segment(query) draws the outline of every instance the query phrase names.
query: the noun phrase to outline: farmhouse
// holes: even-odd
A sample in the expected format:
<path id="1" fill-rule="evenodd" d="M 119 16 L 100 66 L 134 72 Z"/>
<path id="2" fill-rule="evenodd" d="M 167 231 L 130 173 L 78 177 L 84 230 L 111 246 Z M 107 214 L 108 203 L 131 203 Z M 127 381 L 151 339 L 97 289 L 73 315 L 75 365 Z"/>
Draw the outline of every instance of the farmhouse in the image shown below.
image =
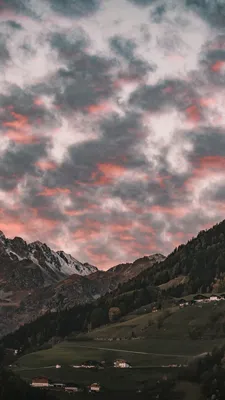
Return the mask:
<path id="1" fill-rule="evenodd" d="M 182 300 L 181 298 L 178 302 L 180 308 L 183 308 L 189 305 L 189 302 L 182 298 Z"/>
<path id="2" fill-rule="evenodd" d="M 210 303 L 212 301 L 218 301 L 222 300 L 221 296 L 214 294 L 212 294 L 209 299 Z"/>
<path id="3" fill-rule="evenodd" d="M 47 387 L 49 386 L 49 382 L 48 378 L 44 377 L 36 377 L 32 379 L 32 381 L 31 386 L 36 387 Z"/>
<path id="4" fill-rule="evenodd" d="M 100 384 L 98 383 L 94 383 L 89 386 L 89 391 L 92 392 L 100 392 L 101 388 Z"/>
<path id="5" fill-rule="evenodd" d="M 209 299 L 205 296 L 201 294 L 198 294 L 194 296 L 193 299 L 195 302 L 200 303 L 207 302 L 208 300 Z"/>
<path id="6" fill-rule="evenodd" d="M 116 360 L 114 363 L 114 367 L 117 368 L 131 368 L 131 365 L 127 362 L 124 360 Z"/>

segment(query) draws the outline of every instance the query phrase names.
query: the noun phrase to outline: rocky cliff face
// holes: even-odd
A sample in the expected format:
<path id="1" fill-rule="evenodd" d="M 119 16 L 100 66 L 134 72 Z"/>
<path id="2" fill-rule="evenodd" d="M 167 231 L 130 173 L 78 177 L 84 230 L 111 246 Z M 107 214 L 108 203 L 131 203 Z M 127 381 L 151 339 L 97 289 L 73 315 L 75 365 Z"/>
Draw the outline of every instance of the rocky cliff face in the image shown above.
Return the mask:
<path id="1" fill-rule="evenodd" d="M 13 239 L 7 239 L 1 231 L 0 234 L 0 287 L 9 290 L 24 290 L 35 289 L 55 283 L 71 275 L 75 274 L 84 276 L 96 272 L 97 268 L 91 265 L 81 263 L 71 256 L 61 251 L 56 252 L 52 250 L 45 244 L 38 241 L 29 244 L 20 237 L 16 237 Z"/>
<path id="2" fill-rule="evenodd" d="M 68 308 L 78 304 L 83 304 L 94 300 L 112 290 L 116 289 L 119 283 L 123 283 L 133 278 L 156 263 L 164 260 L 164 256 L 157 254 L 139 259 L 133 263 L 121 264 L 106 271 L 99 271 L 96 267 L 86 263 L 82 264 L 70 255 L 62 251 L 53 251 L 47 245 L 37 241 L 32 243 L 28 243 L 21 238 L 17 237 L 10 239 L 6 238 L 4 234 L 0 231 L 0 336 L 9 332 L 15 329 L 22 324 L 28 322 L 49 311 Z"/>

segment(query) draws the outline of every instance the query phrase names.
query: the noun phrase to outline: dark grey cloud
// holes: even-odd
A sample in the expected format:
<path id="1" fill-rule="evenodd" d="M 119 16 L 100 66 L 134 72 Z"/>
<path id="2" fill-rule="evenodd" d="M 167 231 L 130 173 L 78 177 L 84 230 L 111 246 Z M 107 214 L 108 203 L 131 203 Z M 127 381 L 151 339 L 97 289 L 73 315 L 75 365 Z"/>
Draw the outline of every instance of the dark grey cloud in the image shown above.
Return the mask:
<path id="1" fill-rule="evenodd" d="M 161 23 L 166 11 L 166 4 L 162 4 L 164 5 L 156 5 L 156 7 L 151 11 L 150 16 L 151 20 L 155 23 Z"/>
<path id="2" fill-rule="evenodd" d="M 211 83 L 215 85 L 220 87 L 225 85 L 225 73 L 221 73 L 221 70 L 225 64 L 225 46 L 224 47 L 223 49 L 210 50 L 204 53 L 203 52 L 201 64 L 202 62 L 202 67 L 207 78 Z M 224 44 L 225 45 L 225 41 Z"/>
<path id="3" fill-rule="evenodd" d="M 77 182 L 94 184 L 97 179 L 101 176 L 101 172 L 98 171 L 97 164 L 112 164 L 135 168 L 139 168 L 144 166 L 146 162 L 145 158 L 134 151 L 134 147 L 137 140 L 137 134 L 141 129 L 141 124 L 137 114 L 128 114 L 124 117 L 119 117 L 116 115 L 111 116 L 102 120 L 99 128 L 103 135 L 97 140 L 90 141 L 75 145 L 70 146 L 67 157 L 56 171 L 49 171 L 44 178 L 44 185 L 48 187 L 52 185 L 63 187 L 72 186 Z M 97 177 L 93 178 L 93 173 L 97 173 Z"/>
<path id="4" fill-rule="evenodd" d="M 13 29 L 17 30 L 21 30 L 23 29 L 22 25 L 12 20 L 9 20 L 5 23 L 9 24 L 7 25 Z"/>
<path id="5" fill-rule="evenodd" d="M 69 17 L 77 17 L 75 18 L 86 17 L 96 12 L 97 12 L 101 4 L 101 0 L 84 0 L 86 1 L 80 0 L 49 0 L 49 2 L 53 10 L 58 13 L 62 14 Z"/>
<path id="6" fill-rule="evenodd" d="M 136 5 L 137 6 L 139 6 L 144 7 L 149 6 L 156 2 L 157 1 L 159 0 L 127 0 L 130 2 Z"/>
<path id="7" fill-rule="evenodd" d="M 82 50 L 89 44 L 89 40 L 87 36 L 82 30 L 78 29 L 77 29 L 73 31 L 73 35 L 67 35 L 62 33 L 56 32 L 50 34 L 49 37 L 49 41 L 53 49 L 55 49 L 58 53 L 59 59 L 61 60 L 62 58 L 67 60 L 67 62 L 73 62 L 73 60 L 77 58 L 77 53 Z"/>
<path id="8" fill-rule="evenodd" d="M 42 104 L 36 105 L 36 100 L 39 94 L 32 89 L 22 89 L 18 86 L 9 84 L 8 87 L 7 94 L 0 94 L 0 107 L 5 110 L 0 116 L 0 120 L 2 123 L 6 122 L 14 121 L 15 119 L 11 112 L 18 114 L 27 118 L 29 124 L 34 124 L 34 129 L 44 125 L 46 127 L 57 127 L 58 122 L 55 115 Z"/>
<path id="9" fill-rule="evenodd" d="M 110 61 L 97 56 L 90 56 L 83 54 L 81 58 L 75 62 L 69 69 L 60 69 L 56 77 L 56 89 L 55 104 L 65 110 L 80 110 L 85 112 L 85 108 L 98 103 L 103 100 L 109 97 L 113 94 L 113 84 L 112 77 L 110 74 L 110 70 L 112 66 Z"/>
<path id="10" fill-rule="evenodd" d="M 183 3 L 187 8 L 191 9 L 202 18 L 209 22 L 211 24 L 215 26 L 222 27 L 224 26 L 225 18 L 225 5 L 224 0 L 180 0 L 179 3 Z M 156 21 L 160 20 L 166 6 L 166 4 L 156 4 L 161 2 L 157 0 L 126 0 L 139 7 L 146 7 L 156 5 L 156 6 L 153 12 L 153 19 L 155 15 Z M 174 5 L 178 5 L 178 2 L 174 1 Z"/>
<path id="11" fill-rule="evenodd" d="M 1 0 L 0 5 L 0 10 L 1 12 L 6 11 L 12 11 L 17 14 L 25 15 L 34 18 L 38 18 L 39 14 L 34 8 L 31 0 Z"/>
<path id="12" fill-rule="evenodd" d="M 225 130 L 217 128 L 204 127 L 204 128 L 198 130 L 197 132 L 193 131 L 187 133 L 191 140 L 194 146 L 194 151 L 190 157 L 193 162 L 203 157 L 213 156 L 219 156 L 224 157 L 225 153 Z"/>
<path id="13" fill-rule="evenodd" d="M 209 193 L 211 199 L 217 202 L 217 201 L 221 202 L 225 202 L 225 184 L 224 184 L 220 187 L 215 187 L 210 189 L 209 187 L 208 191 L 208 195 Z"/>
<path id="14" fill-rule="evenodd" d="M 7 47 L 5 35 L 1 34 L 0 35 L 0 64 L 4 65 L 10 59 L 10 55 Z"/>
<path id="15" fill-rule="evenodd" d="M 181 80 L 171 80 L 167 79 L 167 80 L 162 81 L 155 85 L 143 85 L 138 87 L 136 91 L 133 92 L 130 98 L 130 104 L 137 107 L 141 109 L 152 111 L 159 111 L 168 107 L 173 106 L 180 110 L 186 110 L 190 106 L 197 100 L 198 96 L 196 92 L 189 83 Z"/>
<path id="16" fill-rule="evenodd" d="M 185 4 L 200 15 L 200 16 L 208 21 L 212 24 L 216 26 L 220 26 L 223 27 L 225 22 L 225 4 L 223 0 L 185 0 Z"/>
<path id="17" fill-rule="evenodd" d="M 88 39 L 79 31 L 73 38 L 60 34 L 54 34 L 51 38 L 51 42 L 52 48 L 58 52 L 59 59 L 65 62 L 65 67 L 59 69 L 57 73 L 45 87 L 39 88 L 41 90 L 52 91 L 55 95 L 55 104 L 62 108 L 62 110 L 74 110 L 87 111 L 86 107 L 96 104 L 112 95 L 113 91 L 112 69 L 115 65 L 115 60 L 96 55 L 90 55 L 86 52 L 84 47 L 88 43 Z"/>
<path id="18" fill-rule="evenodd" d="M 155 182 L 144 182 L 139 180 L 131 182 L 122 182 L 116 185 L 112 190 L 112 195 L 120 198 L 124 201 L 131 200 L 135 199 L 135 200 L 139 205 L 141 207 L 149 207 L 156 204 L 162 206 L 166 206 L 164 205 L 170 206 L 173 204 L 173 200 L 171 199 L 171 195 L 169 186 L 171 186 L 171 180 L 167 183 L 165 181 L 165 188 L 162 188 L 159 183 Z M 148 202 L 152 198 L 154 202 Z"/>
<path id="19" fill-rule="evenodd" d="M 127 78 L 134 79 L 143 78 L 145 74 L 155 69 L 153 62 L 151 64 L 140 58 L 135 55 L 135 51 L 137 47 L 136 41 L 122 37 L 124 36 L 115 35 L 110 39 L 109 43 L 112 50 L 117 57 L 121 57 L 126 63 L 126 68 L 124 72 L 119 72 L 119 77 L 123 77 L 123 73 Z"/>
<path id="20" fill-rule="evenodd" d="M 0 162 L 0 176 L 5 176 L 5 182 L 2 182 L 2 184 L 7 186 L 7 180 L 10 179 L 12 175 L 15 175 L 17 179 L 21 179 L 25 174 L 29 174 L 35 176 L 36 172 L 34 164 L 42 157 L 46 155 L 46 143 L 44 140 L 42 143 L 38 143 L 26 145 L 11 145 L 4 153 L 1 157 Z"/>
<path id="21" fill-rule="evenodd" d="M 111 49 L 117 54 L 120 56 L 124 57 L 125 59 L 132 60 L 134 57 L 134 53 L 137 46 L 134 40 L 128 39 L 117 35 L 113 37 L 110 40 Z"/>

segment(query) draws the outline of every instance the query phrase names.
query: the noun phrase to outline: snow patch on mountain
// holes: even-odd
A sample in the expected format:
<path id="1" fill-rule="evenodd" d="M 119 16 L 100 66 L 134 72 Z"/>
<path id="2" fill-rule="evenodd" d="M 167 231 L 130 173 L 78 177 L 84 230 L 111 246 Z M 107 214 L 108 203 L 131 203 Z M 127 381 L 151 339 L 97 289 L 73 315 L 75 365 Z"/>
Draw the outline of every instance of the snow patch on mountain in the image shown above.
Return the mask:
<path id="1" fill-rule="evenodd" d="M 86 263 L 84 265 L 69 254 L 67 254 L 63 251 L 58 251 L 56 252 L 51 249 L 44 243 L 37 241 L 30 243 L 26 243 L 22 238 L 16 237 L 13 239 L 9 239 L 5 237 L 4 233 L 0 230 L 0 237 L 1 251 L 11 260 L 15 262 L 18 260 L 18 263 L 24 260 L 30 260 L 35 265 L 39 266 L 44 275 L 49 274 L 51 279 L 55 280 L 56 277 L 59 280 L 74 274 L 86 276 L 99 270 L 97 268 Z"/>

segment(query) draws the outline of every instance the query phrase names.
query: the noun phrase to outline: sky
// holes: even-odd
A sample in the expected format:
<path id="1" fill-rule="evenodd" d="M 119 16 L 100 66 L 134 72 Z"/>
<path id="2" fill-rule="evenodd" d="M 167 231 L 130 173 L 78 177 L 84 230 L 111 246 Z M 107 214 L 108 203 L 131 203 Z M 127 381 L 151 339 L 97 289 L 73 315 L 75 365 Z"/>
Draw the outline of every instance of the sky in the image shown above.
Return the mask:
<path id="1" fill-rule="evenodd" d="M 20 236 L 29 242 L 39 240 L 56 250 L 62 249 L 76 257 L 79 261 L 92 263 L 103 270 L 122 262 L 130 262 L 145 255 L 156 253 L 168 254 L 177 246 L 187 241 L 201 231 L 224 219 L 225 202 L 225 0 L 16 0 L 0 0 L 0 229 L 9 237 Z"/>

